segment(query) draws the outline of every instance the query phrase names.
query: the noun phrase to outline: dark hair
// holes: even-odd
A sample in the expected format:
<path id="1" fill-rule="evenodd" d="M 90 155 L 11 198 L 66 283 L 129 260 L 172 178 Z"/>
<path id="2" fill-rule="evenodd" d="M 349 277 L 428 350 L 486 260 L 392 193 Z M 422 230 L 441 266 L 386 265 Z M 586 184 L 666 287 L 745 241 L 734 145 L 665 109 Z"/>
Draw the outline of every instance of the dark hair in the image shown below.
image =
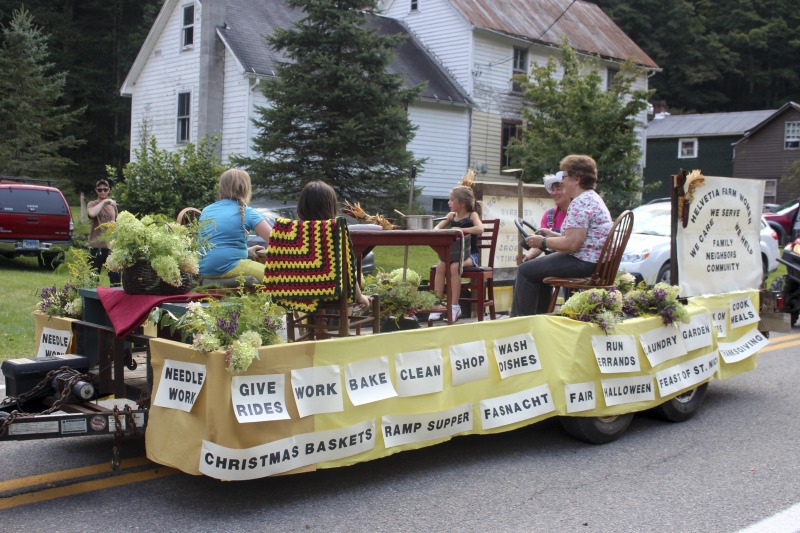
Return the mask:
<path id="1" fill-rule="evenodd" d="M 110 186 L 109 182 L 105 179 L 101 179 L 97 181 L 95 187 L 96 188 L 102 185 L 106 185 L 105 186 L 110 188 Z"/>
<path id="2" fill-rule="evenodd" d="M 337 196 L 335 190 L 329 185 L 322 181 L 311 181 L 305 185 L 300 194 L 297 207 L 297 212 L 299 220 L 325 220 L 335 218 L 338 210 Z"/>
<path id="3" fill-rule="evenodd" d="M 560 170 L 564 171 L 570 178 L 578 178 L 580 187 L 584 189 L 594 189 L 597 181 L 597 166 L 595 160 L 589 156 L 585 155 L 576 155 L 572 154 L 563 158 L 560 163 Z"/>

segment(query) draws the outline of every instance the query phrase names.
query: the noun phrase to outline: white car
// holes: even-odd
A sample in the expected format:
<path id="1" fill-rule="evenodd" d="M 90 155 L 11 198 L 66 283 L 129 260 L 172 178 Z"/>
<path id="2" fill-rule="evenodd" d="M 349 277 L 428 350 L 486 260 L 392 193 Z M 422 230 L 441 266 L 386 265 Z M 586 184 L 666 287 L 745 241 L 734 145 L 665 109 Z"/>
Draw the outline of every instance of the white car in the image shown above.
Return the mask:
<path id="1" fill-rule="evenodd" d="M 670 282 L 670 202 L 655 202 L 633 208 L 634 218 L 633 231 L 622 258 L 620 269 L 634 275 L 638 282 L 644 280 L 647 285 L 653 285 L 658 282 Z M 778 246 L 778 235 L 761 216 L 760 245 L 764 276 L 777 269 L 779 253 Z"/>

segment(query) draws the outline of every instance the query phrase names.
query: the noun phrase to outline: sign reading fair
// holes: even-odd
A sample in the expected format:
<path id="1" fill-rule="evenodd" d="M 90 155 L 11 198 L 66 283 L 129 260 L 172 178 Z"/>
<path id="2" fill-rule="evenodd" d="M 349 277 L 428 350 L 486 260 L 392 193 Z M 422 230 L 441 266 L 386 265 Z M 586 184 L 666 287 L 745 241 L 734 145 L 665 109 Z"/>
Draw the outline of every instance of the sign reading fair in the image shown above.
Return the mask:
<path id="1" fill-rule="evenodd" d="M 724 293 L 737 290 L 758 289 L 761 283 L 762 271 L 759 234 L 764 182 L 760 180 L 737 179 L 705 176 L 703 184 L 694 191 L 689 208 L 688 224 L 685 228 L 679 222 L 677 234 L 677 250 L 681 295 L 686 297 L 704 294 Z"/>

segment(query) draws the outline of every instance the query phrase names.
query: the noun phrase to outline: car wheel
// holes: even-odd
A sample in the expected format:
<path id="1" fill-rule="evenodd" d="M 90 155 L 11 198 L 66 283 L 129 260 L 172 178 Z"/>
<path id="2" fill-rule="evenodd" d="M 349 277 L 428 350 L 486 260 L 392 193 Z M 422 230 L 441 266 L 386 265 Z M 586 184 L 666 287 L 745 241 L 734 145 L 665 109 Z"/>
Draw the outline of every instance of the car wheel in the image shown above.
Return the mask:
<path id="1" fill-rule="evenodd" d="M 708 383 L 704 383 L 698 387 L 685 392 L 651 410 L 659 418 L 672 422 L 682 422 L 687 420 L 693 416 L 699 409 L 704 399 L 708 387 Z"/>
<path id="2" fill-rule="evenodd" d="M 800 314 L 800 284 L 796 281 L 787 275 L 784 279 L 783 287 L 781 293 L 784 303 L 784 312 L 788 312 L 790 315 L 790 326 L 793 326 L 797 321 Z"/>
<path id="3" fill-rule="evenodd" d="M 660 269 L 655 281 L 658 283 L 662 282 L 670 284 L 671 282 L 671 268 L 668 260 Z"/>
<path id="4" fill-rule="evenodd" d="M 603 417 L 560 417 L 560 422 L 566 433 L 576 439 L 593 444 L 603 444 L 611 442 L 620 437 L 628 428 L 634 416 L 633 412 L 623 415 Z"/>

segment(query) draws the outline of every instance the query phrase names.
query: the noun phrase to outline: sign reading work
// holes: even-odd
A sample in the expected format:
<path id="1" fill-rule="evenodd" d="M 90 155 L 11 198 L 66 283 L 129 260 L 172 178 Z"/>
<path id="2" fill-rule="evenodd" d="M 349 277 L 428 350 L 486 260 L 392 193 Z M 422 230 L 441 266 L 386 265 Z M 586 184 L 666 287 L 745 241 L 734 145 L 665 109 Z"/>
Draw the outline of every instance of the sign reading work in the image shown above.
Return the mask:
<path id="1" fill-rule="evenodd" d="M 691 201 L 683 207 L 688 210 L 688 221 L 685 229 L 679 221 L 677 235 L 677 249 L 681 295 L 686 296 L 731 292 L 737 290 L 758 289 L 762 279 L 762 265 L 760 249 L 760 221 L 764 188 L 764 181 L 706 176 L 691 194 Z"/>

